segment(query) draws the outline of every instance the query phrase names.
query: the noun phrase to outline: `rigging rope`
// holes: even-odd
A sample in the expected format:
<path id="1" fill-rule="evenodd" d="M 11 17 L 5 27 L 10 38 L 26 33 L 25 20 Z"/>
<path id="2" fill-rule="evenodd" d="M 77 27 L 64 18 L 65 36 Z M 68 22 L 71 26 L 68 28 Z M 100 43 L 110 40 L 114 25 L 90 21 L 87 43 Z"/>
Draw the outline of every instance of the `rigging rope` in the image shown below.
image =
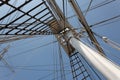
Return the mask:
<path id="1" fill-rule="evenodd" d="M 116 42 L 111 40 L 104 36 L 100 36 L 99 34 L 95 33 L 94 34 L 100 38 L 106 43 L 110 45 L 112 47 L 120 51 L 120 44 Z"/>
<path id="2" fill-rule="evenodd" d="M 89 11 L 92 4 L 93 0 L 90 0 L 90 2 L 87 9 L 86 10 L 84 16 L 86 16 L 88 12 Z"/>
<path id="3" fill-rule="evenodd" d="M 88 13 L 90 11 L 101 7 L 111 3 L 117 0 L 108 0 L 110 1 L 106 0 L 93 6 L 89 8 Z M 66 18 L 69 19 L 75 17 L 77 15 L 73 15 L 71 16 Z M 84 13 L 88 10 L 83 10 L 85 11 L 81 11 Z"/>
<path id="4" fill-rule="evenodd" d="M 83 59 L 90 68 L 95 74 L 98 78 L 99 80 L 103 80 L 102 79 L 92 66 L 88 63 L 86 59 L 80 54 L 81 58 L 83 58 Z M 91 73 L 91 75 L 92 75 L 92 74 Z"/>
<path id="5" fill-rule="evenodd" d="M 13 17 L 10 21 L 10 19 L 12 15 L 10 15 L 7 20 L 6 23 L 7 23 L 12 20 L 14 19 Z M 15 0 L 12 4 L 14 7 L 17 3 L 17 0 Z M 12 8 L 11 6 L 7 12 L 7 15 L 9 13 Z M 4 22 L 6 20 L 4 19 L 3 19 L 0 24 Z M 5 30 L 4 30 L 0 33 L 3 34 Z M 15 14 L 14 18 L 16 16 Z"/>
<path id="6" fill-rule="evenodd" d="M 59 58 L 60 64 L 61 76 L 61 80 L 66 80 L 66 77 L 64 69 L 64 64 L 62 54 L 60 45 L 58 45 L 59 49 Z"/>
<path id="7" fill-rule="evenodd" d="M 106 49 L 101 46 L 102 50 L 103 49 L 107 52 L 106 55 L 108 53 L 117 59 L 120 60 L 120 57 L 112 53 L 110 53 L 110 51 Z M 101 36 L 96 33 L 93 33 L 101 39 L 104 37 Z M 92 43 L 97 45 L 97 44 L 92 41 Z M 87 45 L 89 46 L 88 43 Z M 106 58 L 108 59 L 107 56 Z M 84 41 L 83 40 L 83 42 L 84 42 Z M 99 46 L 99 45 L 98 44 L 98 46 Z M 99 51 L 99 53 L 100 53 L 100 52 Z"/>
<path id="8" fill-rule="evenodd" d="M 89 26 L 91 27 L 95 26 L 101 24 L 102 24 L 115 19 L 120 18 L 120 15 L 116 15 L 118 16 L 115 16 L 111 18 L 98 22 L 92 25 Z"/>
<path id="9" fill-rule="evenodd" d="M 96 67 L 97 71 L 98 69 L 100 73 L 101 72 L 104 76 L 106 78 L 109 80 L 114 80 L 115 79 L 119 80 L 120 78 L 119 74 L 120 72 L 120 67 L 118 66 L 114 63 L 106 58 L 102 56 L 97 52 L 86 45 L 80 41 L 76 39 L 73 37 L 72 37 L 70 41 L 71 45 L 73 45 L 73 47 L 77 49 L 87 60 L 87 61 L 93 65 L 95 69 Z M 114 76 L 111 76 L 112 75 Z"/>
<path id="10" fill-rule="evenodd" d="M 27 35 L 23 35 L 21 36 L 12 36 L 0 37 L 0 44 L 2 44 L 14 41 L 23 39 L 32 38 L 35 36 Z"/>
<path id="11" fill-rule="evenodd" d="M 83 59 L 82 61 L 79 54 L 76 50 L 71 56 L 70 54 L 70 62 L 73 76 L 73 80 L 78 80 L 76 79 L 84 80 L 82 79 L 89 80 L 87 79 L 92 80 L 93 80 L 90 73 L 88 71 L 88 67 L 86 67 L 86 66 L 83 61 Z"/>
<path id="12" fill-rule="evenodd" d="M 7 47 L 6 47 L 1 51 L 0 52 L 1 53 L 0 56 L 0 61 L 2 61 L 5 65 L 5 66 L 11 70 L 11 72 L 15 72 L 11 66 L 9 64 L 3 57 L 4 56 L 7 51 L 8 53 L 8 50 L 10 46 L 9 44 Z"/>
<path id="13" fill-rule="evenodd" d="M 111 3 L 117 0 L 104 0 L 106 1 L 102 1 L 102 2 L 95 5 L 90 8 L 89 10 L 93 10 L 101 7 Z M 83 12 L 84 12 L 84 11 L 83 10 Z"/>
<path id="14" fill-rule="evenodd" d="M 110 51 L 102 47 L 100 47 L 109 53 L 111 55 L 117 59 L 119 59 L 120 61 L 120 57 L 112 53 L 110 53 Z M 95 44 L 97 43 L 92 42 Z M 107 56 L 106 58 L 108 59 Z M 100 52 L 99 51 L 99 53 L 100 53 Z"/>
<path id="15" fill-rule="evenodd" d="M 43 47 L 50 45 L 57 42 L 58 41 L 54 41 L 47 43 L 43 45 L 39 46 L 35 48 L 30 49 L 19 53 L 17 53 L 14 55 L 8 57 L 6 58 L 11 58 L 25 54 L 30 54 L 27 52 L 30 52 Z"/>

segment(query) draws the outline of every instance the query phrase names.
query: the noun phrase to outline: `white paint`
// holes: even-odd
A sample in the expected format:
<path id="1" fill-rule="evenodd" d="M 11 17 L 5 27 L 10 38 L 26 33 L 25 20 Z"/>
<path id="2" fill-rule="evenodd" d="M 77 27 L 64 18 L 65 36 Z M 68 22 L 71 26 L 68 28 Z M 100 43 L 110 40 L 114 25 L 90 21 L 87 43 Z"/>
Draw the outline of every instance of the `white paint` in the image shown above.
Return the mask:
<path id="1" fill-rule="evenodd" d="M 80 52 L 79 53 L 83 55 L 86 60 L 90 63 L 100 72 L 109 80 L 120 80 L 120 67 L 115 64 L 99 54 L 99 53 L 92 49 L 86 45 L 84 44 L 80 41 L 72 37 L 70 40 L 70 44 L 76 49 Z M 67 34 L 69 35 L 71 34 Z M 70 37 L 72 36 L 68 36 Z"/>

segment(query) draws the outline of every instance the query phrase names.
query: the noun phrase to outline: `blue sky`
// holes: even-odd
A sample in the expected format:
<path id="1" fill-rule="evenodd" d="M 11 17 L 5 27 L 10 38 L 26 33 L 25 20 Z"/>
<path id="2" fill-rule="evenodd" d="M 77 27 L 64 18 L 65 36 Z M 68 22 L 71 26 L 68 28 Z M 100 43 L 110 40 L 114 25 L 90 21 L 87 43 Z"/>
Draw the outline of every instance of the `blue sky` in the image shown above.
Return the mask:
<path id="1" fill-rule="evenodd" d="M 60 78 L 58 79 L 55 77 L 59 76 L 57 77 L 61 76 L 56 74 L 58 73 L 53 69 L 55 69 L 60 73 L 59 57 L 58 53 L 59 51 L 58 44 L 57 42 L 49 45 L 47 46 L 39 47 L 41 46 L 48 43 L 55 41 L 56 41 L 55 37 L 52 35 L 48 36 L 37 36 L 33 38 L 26 39 L 4 44 L 0 47 L 1 49 L 10 44 L 10 48 L 6 54 L 5 54 L 4 58 L 15 71 L 15 73 L 13 73 L 6 67 L 5 66 L 1 60 L 0 65 L 0 80 L 60 80 Z M 119 0 L 114 1 L 114 2 L 102 7 L 98 8 L 94 10 L 89 11 L 86 16 L 86 19 L 89 24 L 90 25 L 94 24 L 103 20 L 116 16 L 120 14 L 120 0 Z M 120 23 L 119 21 L 107 25 L 103 25 L 103 24 L 92 27 L 92 29 L 94 32 L 107 37 L 112 40 L 116 42 L 120 43 Z M 119 51 L 111 47 L 107 44 L 97 37 L 96 37 L 104 49 L 108 57 L 120 65 L 120 60 L 112 56 L 111 53 L 120 57 Z M 70 70 L 69 59 L 66 53 L 62 50 L 62 52 L 64 63 L 66 76 L 67 80 L 72 80 L 72 76 Z M 83 12 L 87 7 L 89 3 L 89 0 L 77 0 Z M 69 19 L 69 21 L 74 28 L 79 28 L 81 27 L 79 23 L 78 22 L 76 15 L 75 17 Z M 68 2 L 67 11 L 67 17 L 71 16 L 75 14 Z M 33 6 L 37 4 L 40 0 L 36 0 L 25 8 L 22 9 L 26 10 L 30 8 L 29 7 L 32 5 Z M 96 4 L 106 0 L 93 0 L 92 6 L 96 5 Z M 0 17 L 5 13 L 6 13 L 7 9 L 4 12 L 3 8 L 0 8 Z M 59 6 L 62 6 L 62 0 L 56 0 Z M 19 5 L 23 1 L 24 3 L 24 0 L 20 0 L 18 4 L 16 5 Z M 11 2 L 13 1 L 15 0 L 11 0 Z M 19 54 L 16 56 L 14 55 Z M 7 7 L 5 6 L 4 6 L 5 8 Z M 120 18 L 117 19 L 120 20 Z"/>

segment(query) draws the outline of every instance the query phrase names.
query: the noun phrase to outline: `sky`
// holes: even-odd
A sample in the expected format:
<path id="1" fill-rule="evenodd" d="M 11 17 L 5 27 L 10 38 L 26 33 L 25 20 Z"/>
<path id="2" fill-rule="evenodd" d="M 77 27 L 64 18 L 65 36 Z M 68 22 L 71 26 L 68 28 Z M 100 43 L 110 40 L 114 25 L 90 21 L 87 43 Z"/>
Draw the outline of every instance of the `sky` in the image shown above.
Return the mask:
<path id="1" fill-rule="evenodd" d="M 9 68 L 4 65 L 4 62 L 0 61 L 0 80 L 60 80 L 60 73 L 59 54 L 59 44 L 57 43 L 55 38 L 54 35 L 45 36 L 43 35 L 38 35 L 33 38 L 24 39 L 17 41 L 12 42 L 4 44 L 3 43 L 0 47 L 0 50 L 2 50 L 5 46 L 10 45 L 10 47 L 8 51 L 4 56 L 4 58 L 9 64 L 15 72 L 12 72 Z M 92 25 L 98 22 L 100 22 L 106 19 L 108 19 L 118 15 L 120 15 L 120 0 L 115 0 L 115 1 L 109 4 L 99 8 L 89 11 L 85 17 L 89 25 Z M 109 39 L 114 41 L 120 44 L 120 22 L 120 18 L 116 18 L 118 19 L 112 20 L 117 22 L 112 22 L 108 24 L 107 23 L 94 26 L 90 29 L 94 30 L 92 31 L 100 35 L 108 37 Z M 112 55 L 114 55 L 120 57 L 120 51 L 113 48 L 104 42 L 98 37 L 96 36 L 99 42 L 106 54 L 108 58 L 112 60 L 119 65 L 120 65 L 120 59 L 119 59 Z M 69 59 L 67 55 L 61 47 L 61 50 L 63 58 L 65 72 L 66 76 L 66 80 L 72 80 L 72 75 L 70 69 Z M 81 28 L 81 24 L 79 22 L 77 19 L 77 16 L 76 16 L 72 18 L 68 18 L 68 20 L 74 28 L 80 28 L 80 29 L 76 30 L 79 32 Z M 86 10 L 90 0 L 77 0 L 82 11 Z M 68 2 L 67 5 L 66 17 L 71 17 L 69 16 L 75 15 L 74 11 L 69 4 Z M 22 9 L 25 11 L 26 11 L 32 6 L 36 5 L 40 0 L 33 0 L 33 2 L 29 5 L 26 7 Z M 0 7 L 0 17 L 4 15 L 9 9 L 8 10 L 7 6 L 2 7 L 4 8 Z M 93 0 L 92 5 L 90 6 L 95 6 L 95 5 L 104 1 L 106 0 Z M 61 8 L 62 10 L 62 0 L 56 0 L 58 4 Z M 17 4 L 18 6 L 26 0 L 19 0 Z M 88 44 L 88 39 L 86 38 L 82 38 L 82 40 L 85 40 Z M 10 0 L 12 4 L 15 0 Z M 111 1 L 113 0 L 109 0 L 107 1 Z M 6 11 L 4 10 L 5 8 L 6 10 Z M 34 11 L 37 12 L 37 11 L 38 10 Z M 0 22 L 1 24 L 1 20 Z"/>

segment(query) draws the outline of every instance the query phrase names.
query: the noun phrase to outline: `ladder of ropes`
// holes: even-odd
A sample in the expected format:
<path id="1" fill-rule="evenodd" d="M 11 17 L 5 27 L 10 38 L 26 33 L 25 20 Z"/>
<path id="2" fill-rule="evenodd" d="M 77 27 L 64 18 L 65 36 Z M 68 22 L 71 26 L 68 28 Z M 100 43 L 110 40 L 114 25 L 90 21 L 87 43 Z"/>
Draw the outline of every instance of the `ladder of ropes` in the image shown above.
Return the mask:
<path id="1" fill-rule="evenodd" d="M 92 79 L 89 72 L 87 70 L 80 57 L 80 56 L 79 52 L 73 52 L 75 53 L 71 54 L 69 58 L 70 58 L 70 62 L 73 76 L 73 80 L 92 80 Z"/>
<path id="2" fill-rule="evenodd" d="M 30 5 L 32 4 L 32 0 L 26 0 L 18 6 L 14 5 L 7 0 L 1 0 L 0 3 L 0 9 L 5 5 L 9 8 L 10 8 L 9 12 L 8 12 L 1 17 L 0 18 L 0 35 L 50 35 L 54 34 L 58 41 L 61 45 L 65 51 L 68 55 L 70 59 L 71 71 L 73 76 L 73 80 L 94 80 L 92 75 L 94 72 L 94 76 L 97 77 L 98 80 L 101 80 L 98 75 L 98 74 L 91 70 L 90 67 L 91 67 L 90 65 L 86 66 L 86 65 L 82 59 L 80 54 L 73 46 L 75 45 L 70 44 L 69 41 L 74 40 L 73 36 L 74 37 L 77 39 L 75 35 L 77 34 L 77 33 L 66 19 L 63 13 L 58 6 L 55 1 L 56 0 L 41 0 L 41 2 L 36 4 L 35 6 L 31 6 L 31 8 L 26 11 L 23 8 L 27 7 L 28 3 Z M 73 1 L 75 0 L 69 0 L 73 7 L 77 15 L 79 20 L 83 26 L 86 30 L 86 31 L 96 49 L 98 50 L 100 55 L 105 57 L 104 53 L 102 49 L 97 41 L 94 36 L 92 31 L 86 21 L 81 12 L 76 5 L 77 4 Z M 11 20 L 9 20 L 9 16 L 17 15 L 18 12 L 20 14 Z M 38 9 L 40 10 L 36 13 L 35 10 Z M 69 32 L 74 34 L 72 37 L 70 33 L 69 35 Z M 92 71 L 92 73 L 89 72 Z M 11 40 L 13 40 L 12 38 Z M 32 14 L 33 13 L 35 14 Z"/>

